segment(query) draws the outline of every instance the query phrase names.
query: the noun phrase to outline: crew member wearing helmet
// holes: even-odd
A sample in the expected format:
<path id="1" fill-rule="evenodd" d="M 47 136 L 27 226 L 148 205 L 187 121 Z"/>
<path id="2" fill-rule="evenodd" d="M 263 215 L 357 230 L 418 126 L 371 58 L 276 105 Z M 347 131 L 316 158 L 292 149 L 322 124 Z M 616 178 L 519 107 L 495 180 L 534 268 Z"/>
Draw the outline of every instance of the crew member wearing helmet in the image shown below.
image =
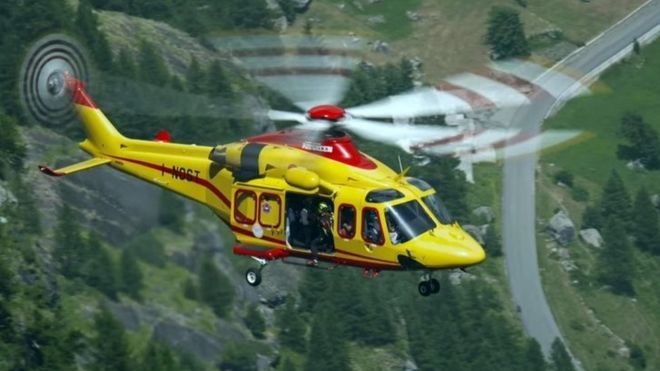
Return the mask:
<path id="1" fill-rule="evenodd" d="M 333 211 L 329 204 L 325 200 L 318 203 L 317 212 L 317 218 L 319 230 L 318 234 L 314 240 L 312 240 L 310 247 L 312 254 L 312 259 L 311 264 L 316 265 L 318 262 L 318 253 L 320 250 L 330 252 L 334 250 L 334 246 L 332 233 L 333 221 Z"/>

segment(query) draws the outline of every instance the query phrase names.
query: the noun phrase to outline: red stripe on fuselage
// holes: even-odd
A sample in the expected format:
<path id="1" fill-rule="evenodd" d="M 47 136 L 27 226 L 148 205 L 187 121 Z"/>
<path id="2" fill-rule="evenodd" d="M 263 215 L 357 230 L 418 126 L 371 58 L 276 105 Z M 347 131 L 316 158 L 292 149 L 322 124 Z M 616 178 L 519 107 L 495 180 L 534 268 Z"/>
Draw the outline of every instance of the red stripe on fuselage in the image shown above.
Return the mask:
<path id="1" fill-rule="evenodd" d="M 339 264 L 346 264 L 361 267 L 370 268 L 395 270 L 402 269 L 402 267 L 396 263 L 390 262 L 385 260 L 377 259 L 337 249 L 335 252 L 368 260 L 366 261 L 358 260 L 334 256 L 319 255 L 318 259 Z M 298 249 L 289 249 L 283 241 L 278 239 L 264 236 L 260 238 L 265 241 L 277 244 L 279 247 L 275 248 L 283 248 L 290 252 L 291 256 L 306 258 L 312 258 L 312 253 Z M 252 237 L 254 237 L 254 235 L 251 231 L 243 229 L 237 226 L 231 226 L 231 230 L 236 233 Z"/>
<path id="2" fill-rule="evenodd" d="M 212 192 L 217 197 L 228 207 L 230 207 L 230 203 L 228 198 L 216 187 L 212 183 L 205 179 L 201 178 L 194 178 L 190 180 L 195 183 L 203 186 Z M 158 165 L 143 161 L 127 158 L 115 156 L 111 156 L 111 157 L 125 161 L 150 168 L 159 172 L 164 172 L 169 174 L 173 174 L 173 170 L 171 168 L 167 168 L 162 165 Z"/>

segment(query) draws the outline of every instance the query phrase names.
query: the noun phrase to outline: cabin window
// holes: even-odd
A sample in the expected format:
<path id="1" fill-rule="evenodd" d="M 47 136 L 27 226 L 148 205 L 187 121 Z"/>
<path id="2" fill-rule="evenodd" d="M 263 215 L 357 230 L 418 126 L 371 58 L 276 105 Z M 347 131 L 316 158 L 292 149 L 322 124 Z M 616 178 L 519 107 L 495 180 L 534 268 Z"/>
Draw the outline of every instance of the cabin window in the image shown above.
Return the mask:
<path id="1" fill-rule="evenodd" d="M 382 189 L 380 190 L 375 190 L 368 193 L 366 197 L 366 201 L 372 203 L 381 203 L 396 200 L 405 196 L 399 191 L 394 189 Z"/>
<path id="2" fill-rule="evenodd" d="M 338 233 L 340 237 L 348 239 L 352 239 L 355 235 L 356 221 L 356 210 L 354 206 L 346 204 L 339 205 L 338 215 L 339 213 L 338 224 Z"/>
<path id="3" fill-rule="evenodd" d="M 364 208 L 362 214 L 363 219 L 362 232 L 362 236 L 364 241 L 370 243 L 381 245 L 384 243 L 383 229 L 379 215 L 377 210 L 373 208 Z"/>
<path id="4" fill-rule="evenodd" d="M 262 226 L 275 228 L 279 227 L 281 219 L 281 199 L 278 195 L 274 194 L 266 193 L 262 193 L 259 198 L 259 206 L 260 204 L 259 213 L 259 222 Z"/>
<path id="5" fill-rule="evenodd" d="M 247 190 L 239 190 L 235 192 L 234 201 L 234 217 L 236 222 L 244 224 L 254 224 L 256 216 L 256 212 L 257 198 L 255 192 Z"/>

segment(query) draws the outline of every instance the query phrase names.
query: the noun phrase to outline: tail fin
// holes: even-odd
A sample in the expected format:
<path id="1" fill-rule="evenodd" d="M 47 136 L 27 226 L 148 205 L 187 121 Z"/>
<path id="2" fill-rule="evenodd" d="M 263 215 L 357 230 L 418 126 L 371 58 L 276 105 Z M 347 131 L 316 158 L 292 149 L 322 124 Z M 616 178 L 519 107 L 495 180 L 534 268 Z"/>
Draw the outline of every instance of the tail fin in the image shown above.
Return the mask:
<path id="1" fill-rule="evenodd" d="M 86 142 L 83 149 L 89 152 L 93 155 L 99 155 L 103 153 L 113 152 L 119 149 L 120 141 L 124 138 L 92 100 L 87 93 L 83 82 L 69 76 L 66 81 L 72 97 L 75 108 L 82 123 L 88 140 Z"/>
<path id="2" fill-rule="evenodd" d="M 58 169 L 53 169 L 44 165 L 39 165 L 39 170 L 43 173 L 52 176 L 63 176 L 107 164 L 111 162 L 107 155 L 119 150 L 122 142 L 125 138 L 121 135 L 103 113 L 98 108 L 88 95 L 82 82 L 69 76 L 65 76 L 67 86 L 72 96 L 73 103 L 85 130 L 87 139 L 80 144 L 81 148 L 93 156 L 91 159 Z"/>

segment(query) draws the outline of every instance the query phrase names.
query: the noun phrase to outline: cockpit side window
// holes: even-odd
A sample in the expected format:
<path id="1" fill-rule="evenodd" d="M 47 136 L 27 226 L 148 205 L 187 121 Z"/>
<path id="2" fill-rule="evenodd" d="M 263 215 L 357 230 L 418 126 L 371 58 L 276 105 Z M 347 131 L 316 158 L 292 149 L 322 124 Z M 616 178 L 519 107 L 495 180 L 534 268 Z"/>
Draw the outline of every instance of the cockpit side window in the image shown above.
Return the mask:
<path id="1" fill-rule="evenodd" d="M 379 215 L 377 210 L 373 208 L 364 208 L 362 212 L 363 221 L 362 230 L 362 237 L 365 242 L 381 245 L 384 243 L 384 239 L 383 230 Z"/>
<path id="2" fill-rule="evenodd" d="M 339 216 L 338 221 L 338 233 L 340 237 L 347 239 L 351 239 L 355 236 L 356 222 L 356 210 L 354 206 L 346 204 L 343 204 L 339 206 L 338 212 Z"/>
<path id="3" fill-rule="evenodd" d="M 406 179 L 408 183 L 414 186 L 423 192 L 433 188 L 425 181 L 417 178 L 411 177 L 407 177 Z"/>
<path id="4" fill-rule="evenodd" d="M 424 202 L 438 220 L 443 224 L 450 224 L 454 222 L 453 218 L 437 194 L 432 194 L 422 198 Z"/>
<path id="5" fill-rule="evenodd" d="M 372 203 L 380 203 L 387 202 L 399 199 L 404 197 L 404 194 L 397 190 L 393 189 L 382 189 L 378 190 L 370 191 L 366 196 L 366 201 Z"/>

